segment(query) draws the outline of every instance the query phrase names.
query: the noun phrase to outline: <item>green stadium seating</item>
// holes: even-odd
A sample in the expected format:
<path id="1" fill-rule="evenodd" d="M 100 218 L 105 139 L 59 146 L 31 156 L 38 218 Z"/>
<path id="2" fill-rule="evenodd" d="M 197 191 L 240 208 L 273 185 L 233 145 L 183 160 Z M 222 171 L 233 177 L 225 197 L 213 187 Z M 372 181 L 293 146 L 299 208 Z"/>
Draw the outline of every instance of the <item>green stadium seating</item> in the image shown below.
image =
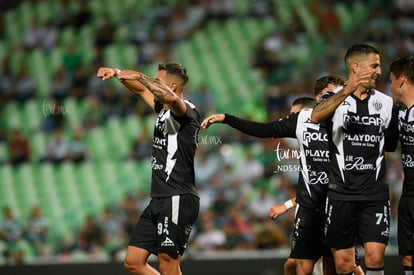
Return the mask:
<path id="1" fill-rule="evenodd" d="M 116 67 L 120 65 L 122 60 L 120 50 L 121 48 L 118 47 L 118 45 L 108 45 L 104 50 L 104 56 L 107 66 L 114 67 Z"/>
<path id="2" fill-rule="evenodd" d="M 348 10 L 348 8 L 345 3 L 338 3 L 334 8 L 336 13 L 340 19 L 342 31 L 346 33 L 350 31 L 353 27 L 353 20 L 352 16 Z"/>
<path id="3" fill-rule="evenodd" d="M 291 7 L 289 7 L 292 2 L 290 1 L 285 1 L 273 0 L 273 4 L 275 5 L 275 9 L 274 10 L 276 14 L 275 14 L 278 20 L 278 22 L 282 28 L 286 28 L 291 21 L 292 17 Z"/>
<path id="4" fill-rule="evenodd" d="M 107 138 L 104 134 L 104 130 L 100 128 L 93 128 L 89 133 L 85 140 L 88 148 L 90 152 L 91 157 L 93 161 L 98 160 L 104 159 L 108 155 L 110 151 L 108 148 L 108 143 Z"/>
<path id="5" fill-rule="evenodd" d="M 137 138 L 139 132 L 144 131 L 146 131 L 146 128 L 143 128 L 143 123 L 141 118 L 135 115 L 131 115 L 120 121 L 121 125 L 122 124 L 121 128 L 125 131 L 123 132 L 124 136 L 124 142 L 128 141 L 132 142 L 133 140 Z M 127 144 L 130 145 L 131 143 Z"/>
<path id="6" fill-rule="evenodd" d="M 75 99 L 67 98 L 69 99 L 65 100 L 64 107 L 67 114 L 66 118 L 69 125 L 72 129 L 82 124 L 83 112 L 83 106 L 74 100 Z"/>
<path id="7" fill-rule="evenodd" d="M 59 42 L 58 40 L 60 47 L 64 50 L 62 51 L 66 51 L 67 47 L 76 41 L 77 43 L 75 30 L 71 27 L 66 27 L 62 29 L 59 34 Z"/>
<path id="8" fill-rule="evenodd" d="M 48 53 L 46 55 L 47 62 L 48 66 L 45 68 L 50 71 L 48 73 L 51 77 L 51 81 L 53 81 L 53 76 L 55 72 L 58 68 L 62 66 L 63 62 L 62 63 L 63 57 L 63 51 L 65 50 L 60 47 L 57 47 L 53 49 Z"/>
<path id="9" fill-rule="evenodd" d="M 49 20 L 53 20 L 53 11 L 49 5 L 49 4 L 51 4 L 46 1 L 39 1 L 32 7 L 32 11 L 33 17 L 37 18 L 38 21 L 39 19 L 39 23 L 42 24 L 46 23 Z"/>
<path id="10" fill-rule="evenodd" d="M 77 39 L 78 42 L 79 40 L 79 48 L 82 52 L 83 58 L 83 62 L 88 68 L 93 60 L 95 51 L 93 46 L 94 32 L 95 28 L 91 25 L 85 25 L 80 29 L 76 35 Z"/>
<path id="11" fill-rule="evenodd" d="M 129 150 L 130 144 L 129 146 L 128 140 L 123 134 L 123 130 L 122 125 L 119 120 L 118 118 L 110 118 L 104 127 L 106 131 L 105 130 L 105 135 L 108 140 L 109 144 L 109 148 L 111 156 L 120 159 L 122 158 L 122 156 L 126 155 Z"/>
<path id="12" fill-rule="evenodd" d="M 144 15 L 155 2 L 150 0 L 126 0 L 120 1 L 102 0 L 90 0 L 88 4 L 94 15 L 91 23 L 76 31 L 68 26 L 59 32 L 58 46 L 48 53 L 38 50 L 28 53 L 11 47 L 21 43 L 24 31 L 30 24 L 32 18 L 38 18 L 40 23 L 55 17 L 61 7 L 58 0 L 41 0 L 32 5 L 30 1 L 23 2 L 17 9 L 7 12 L 3 18 L 5 38 L 0 44 L 0 58 L 10 55 L 13 71 L 17 71 L 22 61 L 27 63 L 37 83 L 38 97 L 21 107 L 14 103 L 8 103 L 4 108 L 7 126 L 21 128 L 30 139 L 32 147 L 33 161 L 18 168 L 13 168 L 8 164 L 0 166 L 0 201 L 2 205 L 9 205 L 23 223 L 34 203 L 39 205 L 52 224 L 51 233 L 56 240 L 65 235 L 73 235 L 88 214 L 97 216 L 105 206 L 117 202 L 128 193 L 135 192 L 148 193 L 150 189 L 151 171 L 150 159 L 137 162 L 123 160 L 139 131 L 146 131 L 151 137 L 156 117 L 152 115 L 142 118 L 133 115 L 123 119 L 114 118 L 88 132 L 85 140 L 90 151 L 91 159 L 84 164 L 63 163 L 59 167 L 48 163 L 37 163 L 38 159 L 44 154 L 48 135 L 37 130 L 41 125 L 45 116 L 43 106 L 51 87 L 54 71 L 62 65 L 63 54 L 71 43 L 75 42 L 84 57 L 84 64 L 89 68 L 94 57 L 93 44 L 94 32 L 101 22 L 100 14 L 107 14 L 117 25 L 114 43 L 105 48 L 103 52 L 106 66 L 126 68 L 136 68 L 140 48 L 129 43 L 130 26 L 122 21 L 132 8 Z M 308 7 L 300 1 L 283 1 L 273 0 L 275 7 L 275 18 L 255 19 L 245 16 L 249 10 L 249 1 L 234 0 L 237 17 L 224 22 L 210 21 L 201 29 L 176 47 L 175 57 L 191 72 L 189 86 L 194 91 L 201 83 L 206 83 L 214 94 L 217 112 L 236 112 L 240 115 L 252 115 L 255 120 L 264 120 L 266 116 L 262 101 L 266 88 L 259 71 L 251 68 L 250 59 L 257 41 L 276 28 L 283 30 L 291 21 L 293 13 L 297 12 L 311 38 L 307 42 L 306 47 L 292 47 L 285 52 L 294 51 L 297 65 L 306 67 L 310 57 L 323 53 L 325 45 L 323 39 L 315 37 L 315 20 L 310 13 Z M 361 20 L 367 13 L 366 6 L 356 4 L 350 7 L 340 2 L 333 7 L 341 19 L 343 31 L 352 30 L 356 19 Z M 80 103 L 68 98 L 64 103 L 69 129 L 66 133 L 70 134 L 73 127 L 80 125 L 87 107 L 86 102 Z M 232 147 L 235 166 L 243 159 L 246 147 L 235 143 Z M 266 186 L 269 192 L 277 192 L 278 185 L 277 178 L 273 177 L 257 184 Z M 150 64 L 139 69 L 149 75 L 153 75 L 157 64 Z M 70 11 L 74 14 L 79 8 L 79 1 L 70 1 Z M 22 244 L 27 254 L 32 255 L 31 247 Z M 167 4 L 178 4 L 181 0 L 167 0 Z M 219 128 L 212 128 L 205 133 L 214 134 Z M 122 86 L 116 81 L 110 81 L 117 88 Z"/>
<path id="13" fill-rule="evenodd" d="M 15 24 L 17 22 L 21 28 L 19 29 L 23 31 L 22 33 L 32 24 L 32 20 L 35 19 L 36 21 L 40 21 L 38 19 L 34 17 L 33 10 L 33 4 L 28 1 L 24 1 L 18 6 L 17 11 Z"/>
<path id="14" fill-rule="evenodd" d="M 27 56 L 27 59 L 29 66 L 30 71 L 36 83 L 38 96 L 41 97 L 47 97 L 49 92 L 51 88 L 50 75 L 50 71 L 48 70 L 45 71 L 38 68 L 47 68 L 48 66 L 44 53 L 37 49 Z"/>
<path id="15" fill-rule="evenodd" d="M 15 210 L 16 217 L 19 217 L 19 215 L 21 211 L 19 207 L 18 206 L 18 198 L 16 197 L 14 184 L 13 175 L 15 172 L 10 165 L 6 164 L 2 166 L 1 167 L 1 175 L 2 183 L 0 186 L 1 189 L 0 196 L 2 204 L 2 207 L 7 205 L 13 209 Z"/>
<path id="16" fill-rule="evenodd" d="M 6 13 L 5 12 L 4 19 L 5 37 L 10 50 L 12 46 L 15 46 L 21 43 L 22 39 L 22 35 L 24 30 L 22 26 L 18 23 L 17 19 L 18 16 L 16 11 L 13 10 Z"/>

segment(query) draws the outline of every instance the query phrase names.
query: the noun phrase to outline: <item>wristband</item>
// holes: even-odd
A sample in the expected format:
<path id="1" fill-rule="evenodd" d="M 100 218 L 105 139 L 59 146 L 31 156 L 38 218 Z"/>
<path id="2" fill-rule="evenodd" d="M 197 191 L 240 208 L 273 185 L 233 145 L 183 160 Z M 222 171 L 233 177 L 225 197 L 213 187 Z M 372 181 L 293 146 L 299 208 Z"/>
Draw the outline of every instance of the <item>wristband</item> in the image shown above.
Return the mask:
<path id="1" fill-rule="evenodd" d="M 287 200 L 284 204 L 285 206 L 288 210 L 294 207 L 294 205 L 292 201 L 293 200 Z"/>

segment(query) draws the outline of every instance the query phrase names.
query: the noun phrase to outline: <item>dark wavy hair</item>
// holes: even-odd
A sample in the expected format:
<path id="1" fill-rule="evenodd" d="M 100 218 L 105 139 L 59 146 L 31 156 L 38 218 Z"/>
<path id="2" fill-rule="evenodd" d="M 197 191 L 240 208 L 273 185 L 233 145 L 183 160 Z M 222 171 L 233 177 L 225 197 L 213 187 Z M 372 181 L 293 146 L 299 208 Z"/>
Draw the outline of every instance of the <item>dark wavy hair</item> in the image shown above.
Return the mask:
<path id="1" fill-rule="evenodd" d="M 315 96 L 319 95 L 322 91 L 324 89 L 329 85 L 327 84 L 340 85 L 344 85 L 345 81 L 344 78 L 339 75 L 334 74 L 330 74 L 330 75 L 323 76 L 317 79 L 314 86 L 314 92 Z"/>
<path id="2" fill-rule="evenodd" d="M 414 83 L 414 56 L 410 55 L 410 56 L 399 57 L 392 62 L 390 66 L 390 73 L 391 73 L 397 78 L 398 78 L 402 75 L 403 75 L 412 83 Z"/>
<path id="3" fill-rule="evenodd" d="M 189 78 L 187 71 L 181 64 L 175 63 L 167 63 L 165 64 L 159 64 L 158 69 L 159 70 L 164 70 L 166 71 L 168 75 L 173 75 L 177 76 L 183 80 L 183 85 L 184 85 L 188 82 Z"/>

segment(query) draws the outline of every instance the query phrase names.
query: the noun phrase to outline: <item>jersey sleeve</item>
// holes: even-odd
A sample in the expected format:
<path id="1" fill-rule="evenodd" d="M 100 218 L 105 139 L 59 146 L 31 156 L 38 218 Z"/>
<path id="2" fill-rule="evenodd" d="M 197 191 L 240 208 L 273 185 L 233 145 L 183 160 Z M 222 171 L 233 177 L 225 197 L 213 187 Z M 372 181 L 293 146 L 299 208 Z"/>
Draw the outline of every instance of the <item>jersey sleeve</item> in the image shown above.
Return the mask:
<path id="1" fill-rule="evenodd" d="M 393 105 L 392 116 L 389 127 L 386 129 L 385 134 L 385 151 L 389 152 L 393 152 L 396 150 L 398 143 L 399 138 L 398 127 L 398 121 L 399 107 L 395 105 Z"/>
<path id="2" fill-rule="evenodd" d="M 199 122 L 200 117 L 195 105 L 188 101 L 185 101 L 186 109 L 186 111 L 184 115 L 182 116 L 177 116 L 173 114 L 172 114 L 175 119 L 179 122 L 182 123 L 187 120 L 193 120 Z"/>
<path id="3" fill-rule="evenodd" d="M 297 123 L 298 114 L 294 114 L 286 117 L 277 121 L 267 123 L 263 123 L 251 121 L 243 119 L 233 116 L 229 114 L 225 114 L 225 118 L 223 122 L 236 129 L 244 133 L 255 137 L 262 138 L 268 138 L 295 137 L 295 131 Z"/>

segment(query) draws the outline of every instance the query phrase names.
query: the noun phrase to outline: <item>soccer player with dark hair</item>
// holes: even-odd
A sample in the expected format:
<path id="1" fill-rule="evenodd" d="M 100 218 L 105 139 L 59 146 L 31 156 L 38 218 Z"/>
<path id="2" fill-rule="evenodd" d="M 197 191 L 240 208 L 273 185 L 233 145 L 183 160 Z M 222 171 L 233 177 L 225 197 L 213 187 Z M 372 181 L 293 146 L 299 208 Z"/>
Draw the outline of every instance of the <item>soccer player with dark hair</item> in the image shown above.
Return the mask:
<path id="1" fill-rule="evenodd" d="M 402 264 L 405 275 L 414 275 L 414 269 L 413 261 L 414 255 L 414 56 L 404 56 L 393 61 L 390 67 L 390 87 L 395 101 L 399 106 L 396 115 L 398 122 L 389 140 L 394 143 L 392 150 L 395 150 L 399 140 L 401 145 L 402 163 L 404 174 L 404 178 L 402 192 L 398 206 L 398 230 L 397 234 L 399 254 L 402 258 Z"/>
<path id="2" fill-rule="evenodd" d="M 160 270 L 161 274 L 167 274 L 178 275 L 182 274 L 180 264 L 188 239 L 199 212 L 199 198 L 195 184 L 194 161 L 197 137 L 200 126 L 198 112 L 193 104 L 183 99 L 183 91 L 188 79 L 187 70 L 179 64 L 173 63 L 159 65 L 154 79 L 140 72 L 129 70 L 120 70 L 115 68 L 101 67 L 96 75 L 104 80 L 115 77 L 133 93 L 140 96 L 152 110 L 159 114 L 155 124 L 152 145 L 152 161 L 151 201 L 141 215 L 129 243 L 124 264 L 130 274 L 160 274 L 147 261 L 151 253 L 157 255 Z"/>
<path id="3" fill-rule="evenodd" d="M 367 275 L 378 274 L 384 274 L 384 255 L 389 237 L 390 210 L 389 187 L 386 181 L 386 165 L 384 155 L 384 149 L 385 137 L 392 120 L 393 101 L 391 97 L 375 89 L 377 77 L 381 75 L 381 67 L 379 51 L 375 47 L 365 44 L 355 44 L 349 48 L 345 56 L 345 61 L 349 80 L 344 87 L 338 89 L 314 108 L 311 117 L 313 123 L 326 122 L 330 152 L 331 178 L 328 187 L 326 211 L 326 242 L 333 252 L 336 268 L 338 274 L 353 274 L 354 264 L 355 243 L 361 241 L 365 251 L 365 264 Z"/>
<path id="4" fill-rule="evenodd" d="M 285 265 L 285 275 L 302 274 L 312 274 L 315 264 L 324 253 L 324 234 L 325 216 L 324 212 L 327 187 L 329 181 L 328 174 L 330 164 L 327 138 L 324 124 L 318 125 L 310 122 L 310 116 L 316 104 L 315 97 L 318 101 L 321 95 L 343 85 L 345 81 L 338 75 L 329 75 L 320 78 L 316 81 L 314 89 L 315 98 L 303 97 L 295 100 L 292 106 L 290 115 L 279 120 L 266 123 L 262 123 L 245 120 L 228 114 L 214 114 L 204 119 L 201 125 L 204 129 L 215 123 L 224 123 L 249 135 L 261 138 L 276 138 L 287 137 L 296 138 L 299 144 L 301 155 L 300 162 L 301 168 L 296 198 L 290 199 L 280 206 L 276 205 L 269 210 L 269 217 L 274 219 L 296 205 L 295 229 L 292 235 L 292 248 L 290 256 Z M 333 269 L 326 268 L 325 274 L 333 274 L 328 272 Z"/>

